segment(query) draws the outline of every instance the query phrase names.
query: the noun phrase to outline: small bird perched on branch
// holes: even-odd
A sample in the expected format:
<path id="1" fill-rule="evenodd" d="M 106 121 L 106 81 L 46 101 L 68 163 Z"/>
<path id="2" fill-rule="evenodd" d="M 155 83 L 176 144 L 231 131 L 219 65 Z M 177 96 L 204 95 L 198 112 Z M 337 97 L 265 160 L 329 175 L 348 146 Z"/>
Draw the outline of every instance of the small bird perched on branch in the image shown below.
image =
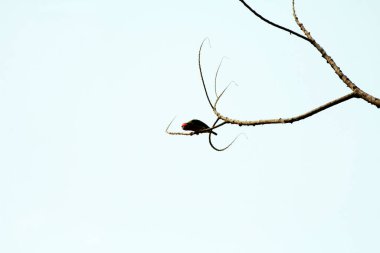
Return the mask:
<path id="1" fill-rule="evenodd" d="M 201 121 L 196 119 L 194 119 L 188 122 L 184 123 L 181 125 L 183 130 L 193 131 L 196 133 L 206 129 L 210 128 L 208 125 Z M 211 130 L 207 131 L 210 132 L 215 135 L 217 135 L 218 134 Z"/>

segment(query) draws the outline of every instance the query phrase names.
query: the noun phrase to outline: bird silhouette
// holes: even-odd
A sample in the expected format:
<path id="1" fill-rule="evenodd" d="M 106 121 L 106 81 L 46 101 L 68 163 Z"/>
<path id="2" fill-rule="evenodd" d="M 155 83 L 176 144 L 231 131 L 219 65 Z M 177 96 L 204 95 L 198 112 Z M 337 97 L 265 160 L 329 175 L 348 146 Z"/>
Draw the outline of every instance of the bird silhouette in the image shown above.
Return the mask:
<path id="1" fill-rule="evenodd" d="M 181 125 L 183 130 L 192 131 L 193 131 L 196 133 L 206 129 L 210 128 L 208 125 L 201 121 L 196 119 L 194 119 L 188 122 L 184 123 Z M 207 131 L 210 132 L 215 135 L 217 135 L 218 134 L 211 130 Z"/>

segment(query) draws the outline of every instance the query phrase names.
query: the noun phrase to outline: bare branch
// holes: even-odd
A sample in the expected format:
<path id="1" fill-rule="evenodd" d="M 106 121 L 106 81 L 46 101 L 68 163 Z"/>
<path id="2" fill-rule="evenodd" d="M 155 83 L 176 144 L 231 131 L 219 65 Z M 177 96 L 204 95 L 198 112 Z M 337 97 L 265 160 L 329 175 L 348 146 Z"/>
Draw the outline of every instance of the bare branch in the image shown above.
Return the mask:
<path id="1" fill-rule="evenodd" d="M 243 0 L 239 0 L 243 5 L 255 15 L 265 22 L 275 27 L 290 33 L 291 34 L 292 34 L 307 41 L 309 41 L 310 40 L 306 37 L 290 29 L 286 28 L 271 21 L 267 19 L 261 15 L 253 9 Z"/>
<path id="2" fill-rule="evenodd" d="M 222 96 L 233 82 L 230 82 L 218 96 L 217 89 L 217 79 L 224 58 L 223 57 L 217 69 L 214 80 L 214 90 L 216 98 L 214 105 L 212 104 L 206 86 L 203 75 L 201 63 L 201 53 L 204 42 L 209 39 L 203 40 L 198 53 L 198 64 L 203 88 L 209 104 L 217 118 L 212 127 L 200 131 L 187 133 L 179 132 L 172 132 L 168 130 L 174 119 L 170 123 L 166 129 L 166 133 L 173 135 L 186 135 L 190 136 L 205 133 L 209 133 L 209 143 L 212 148 L 217 151 L 224 151 L 230 147 L 240 135 L 239 135 L 229 144 L 225 147 L 220 149 L 214 146 L 211 137 L 211 131 L 226 124 L 233 124 L 241 126 L 251 126 L 271 124 L 283 124 L 296 122 L 308 118 L 329 108 L 354 98 L 360 98 L 380 108 L 380 99 L 377 98 L 363 91 L 358 87 L 345 75 L 343 73 L 333 60 L 326 52 L 315 40 L 299 20 L 296 14 L 294 0 L 292 0 L 293 16 L 297 24 L 306 36 L 300 34 L 277 24 L 265 18 L 254 10 L 243 0 L 238 0 L 255 15 L 265 22 L 275 27 L 288 32 L 311 43 L 321 54 L 322 56 L 333 69 L 338 76 L 352 92 L 346 95 L 333 100 L 300 115 L 288 118 L 269 119 L 259 120 L 254 120 L 246 121 L 228 118 L 217 111 L 217 104 Z M 217 124 L 221 119 L 222 123 Z"/>
<path id="3" fill-rule="evenodd" d="M 284 27 L 277 24 L 267 19 L 262 16 L 248 5 L 244 0 L 239 0 L 243 5 L 255 15 L 265 22 L 280 29 L 288 32 L 297 36 L 298 37 L 303 39 L 309 42 L 317 49 L 330 65 L 338 76 L 346 85 L 349 88 L 354 92 L 358 94 L 359 97 L 372 104 L 379 108 L 380 108 L 380 99 L 373 96 L 367 93 L 362 90 L 351 81 L 341 70 L 334 61 L 326 52 L 315 40 L 299 20 L 296 14 L 294 0 L 292 0 L 293 8 L 293 15 L 297 24 L 306 36 L 306 37 L 296 32 Z"/>
<path id="4" fill-rule="evenodd" d="M 329 108 L 333 106 L 337 105 L 350 99 L 359 97 L 355 94 L 357 93 L 353 92 L 344 96 L 331 101 L 310 111 L 300 115 L 293 117 L 289 118 L 269 119 L 265 120 L 245 121 L 233 119 L 224 116 L 218 112 L 217 111 L 215 112 L 216 116 L 225 122 L 231 124 L 236 124 L 240 126 L 251 126 L 271 124 L 282 124 L 291 123 L 302 120 Z"/>
<path id="5" fill-rule="evenodd" d="M 361 98 L 374 105 L 379 108 L 380 108 L 380 99 L 377 98 L 367 93 L 362 90 L 351 81 L 341 70 L 337 65 L 335 62 L 326 52 L 315 40 L 311 35 L 310 33 L 299 20 L 296 14 L 295 7 L 295 1 L 293 0 L 292 2 L 293 12 L 293 16 L 297 24 L 303 32 L 307 37 L 309 42 L 320 52 L 322 56 L 333 69 L 338 76 L 346 85 L 349 88 L 354 92 Z"/>

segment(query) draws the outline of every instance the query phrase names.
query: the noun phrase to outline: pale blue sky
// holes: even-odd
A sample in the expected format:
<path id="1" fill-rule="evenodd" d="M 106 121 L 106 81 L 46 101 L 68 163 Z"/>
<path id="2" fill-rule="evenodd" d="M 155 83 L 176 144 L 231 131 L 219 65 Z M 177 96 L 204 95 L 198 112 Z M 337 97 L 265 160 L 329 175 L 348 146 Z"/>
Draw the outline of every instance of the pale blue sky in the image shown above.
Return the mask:
<path id="1" fill-rule="evenodd" d="M 379 110 L 363 101 L 352 100 L 298 123 L 291 125 L 243 128 L 228 126 L 217 131 L 216 145 L 223 146 L 241 132 L 247 133 L 248 139 L 241 138 L 226 152 L 215 152 L 209 147 L 206 135 L 190 137 L 170 136 L 163 132 L 171 119 L 177 114 L 172 130 L 180 130 L 180 123 L 196 117 L 210 124 L 215 120 L 202 91 L 197 65 L 197 51 L 203 38 L 210 37 L 212 48 L 205 47 L 203 57 L 204 73 L 210 89 L 217 65 L 223 56 L 228 56 L 220 72 L 220 89 L 233 79 L 240 86 L 231 88 L 220 103 L 220 110 L 224 115 L 247 120 L 293 116 L 349 92 L 313 47 L 301 40 L 275 29 L 260 21 L 245 9 L 237 0 L 203 1 L 39 0 L 0 0 L 0 252 L 9 253 L 79 252 L 184 253 L 228 252 L 293 253 L 380 252 L 380 201 L 379 131 L 380 127 Z M 379 1 L 321 1 L 297 0 L 299 18 L 351 79 L 366 91 L 380 97 L 378 74 L 380 63 Z M 287 27 L 297 30 L 292 17 L 290 0 L 247 1 L 265 16 Z"/>

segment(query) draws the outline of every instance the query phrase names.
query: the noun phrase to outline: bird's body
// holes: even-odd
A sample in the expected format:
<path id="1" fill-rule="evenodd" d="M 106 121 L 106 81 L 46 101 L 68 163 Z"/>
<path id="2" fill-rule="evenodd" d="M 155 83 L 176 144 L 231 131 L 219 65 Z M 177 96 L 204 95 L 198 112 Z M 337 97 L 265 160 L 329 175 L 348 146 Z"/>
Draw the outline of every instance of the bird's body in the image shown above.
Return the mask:
<path id="1" fill-rule="evenodd" d="M 183 130 L 194 131 L 196 133 L 206 129 L 211 128 L 208 125 L 201 121 L 196 119 L 194 119 L 190 121 L 182 124 L 182 128 Z M 217 135 L 218 134 L 211 130 L 207 132 L 210 132 L 215 135 Z"/>

